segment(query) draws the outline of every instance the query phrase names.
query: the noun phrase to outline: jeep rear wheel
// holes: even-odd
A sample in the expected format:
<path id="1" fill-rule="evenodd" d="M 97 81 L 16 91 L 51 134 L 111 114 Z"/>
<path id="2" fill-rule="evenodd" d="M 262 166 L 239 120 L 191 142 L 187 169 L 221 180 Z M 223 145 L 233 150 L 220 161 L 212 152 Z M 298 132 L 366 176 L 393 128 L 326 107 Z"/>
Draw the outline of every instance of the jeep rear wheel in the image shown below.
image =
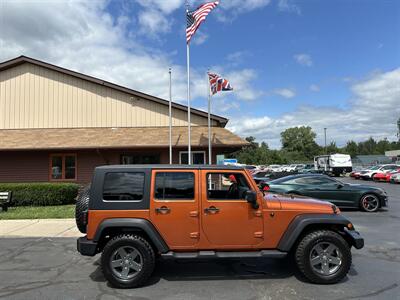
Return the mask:
<path id="1" fill-rule="evenodd" d="M 149 243 L 143 238 L 137 235 L 124 234 L 115 237 L 108 242 L 104 248 L 101 258 L 101 264 L 104 276 L 114 287 L 121 288 L 133 288 L 143 285 L 151 275 L 155 266 L 155 255 L 153 250 Z"/>
<path id="2" fill-rule="evenodd" d="M 347 274 L 350 268 L 352 260 L 350 248 L 346 241 L 338 234 L 332 231 L 326 230 L 319 230 L 307 234 L 299 243 L 295 252 L 295 259 L 299 270 L 308 280 L 314 283 L 327 284 L 337 283 L 343 279 Z"/>

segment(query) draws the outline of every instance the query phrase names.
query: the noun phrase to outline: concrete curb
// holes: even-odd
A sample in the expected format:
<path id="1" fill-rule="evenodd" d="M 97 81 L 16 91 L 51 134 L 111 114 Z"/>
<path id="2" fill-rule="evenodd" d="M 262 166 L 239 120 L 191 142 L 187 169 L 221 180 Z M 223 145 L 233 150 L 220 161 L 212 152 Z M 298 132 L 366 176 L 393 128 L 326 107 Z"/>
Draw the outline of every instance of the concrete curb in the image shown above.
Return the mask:
<path id="1" fill-rule="evenodd" d="M 37 219 L 35 220 L 0 220 L 0 238 L 15 237 L 78 237 L 83 235 L 77 228 L 75 223 L 75 219 Z"/>

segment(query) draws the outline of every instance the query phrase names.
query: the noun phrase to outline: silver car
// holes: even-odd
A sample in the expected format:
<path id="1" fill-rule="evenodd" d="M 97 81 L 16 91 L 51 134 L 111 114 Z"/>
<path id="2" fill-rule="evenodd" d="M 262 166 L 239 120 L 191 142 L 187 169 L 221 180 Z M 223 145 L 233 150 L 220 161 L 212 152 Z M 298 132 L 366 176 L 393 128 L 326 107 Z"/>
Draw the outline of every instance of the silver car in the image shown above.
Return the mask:
<path id="1" fill-rule="evenodd" d="M 390 182 L 393 183 L 400 183 L 400 173 L 395 173 L 397 174 L 393 174 L 390 179 Z"/>

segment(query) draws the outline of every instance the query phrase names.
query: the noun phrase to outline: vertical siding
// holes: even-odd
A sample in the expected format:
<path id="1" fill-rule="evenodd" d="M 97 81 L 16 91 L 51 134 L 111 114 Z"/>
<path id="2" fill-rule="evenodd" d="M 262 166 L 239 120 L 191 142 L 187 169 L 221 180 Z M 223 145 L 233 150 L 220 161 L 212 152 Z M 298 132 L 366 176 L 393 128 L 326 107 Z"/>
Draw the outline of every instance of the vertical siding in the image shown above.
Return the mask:
<path id="1" fill-rule="evenodd" d="M 168 106 L 151 101 L 137 98 L 125 93 L 35 65 L 27 63 L 0 72 L 0 129 L 45 128 L 108 127 L 143 127 L 168 126 Z M 187 115 L 184 111 L 173 109 L 173 126 L 187 126 Z M 207 125 L 207 118 L 192 114 L 192 126 Z"/>

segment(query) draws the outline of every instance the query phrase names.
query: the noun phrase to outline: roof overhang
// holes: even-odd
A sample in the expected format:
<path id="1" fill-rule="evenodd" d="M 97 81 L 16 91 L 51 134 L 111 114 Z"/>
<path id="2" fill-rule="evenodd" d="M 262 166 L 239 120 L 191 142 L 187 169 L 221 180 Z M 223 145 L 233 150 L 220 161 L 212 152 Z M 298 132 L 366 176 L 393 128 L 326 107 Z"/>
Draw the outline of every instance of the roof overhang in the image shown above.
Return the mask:
<path id="1" fill-rule="evenodd" d="M 65 150 L 74 149 L 78 150 L 93 149 L 160 149 L 169 147 L 169 127 L 145 127 L 141 128 L 81 128 L 59 129 L 26 129 L 0 130 L 0 151 L 39 150 Z M 240 148 L 249 144 L 248 142 L 224 128 L 218 127 L 212 127 L 212 143 L 213 147 L 222 148 Z M 208 148 L 208 127 L 192 127 L 191 136 L 191 147 Z M 172 131 L 172 146 L 175 148 L 184 148 L 188 146 L 188 131 L 187 127 L 174 127 Z"/>

